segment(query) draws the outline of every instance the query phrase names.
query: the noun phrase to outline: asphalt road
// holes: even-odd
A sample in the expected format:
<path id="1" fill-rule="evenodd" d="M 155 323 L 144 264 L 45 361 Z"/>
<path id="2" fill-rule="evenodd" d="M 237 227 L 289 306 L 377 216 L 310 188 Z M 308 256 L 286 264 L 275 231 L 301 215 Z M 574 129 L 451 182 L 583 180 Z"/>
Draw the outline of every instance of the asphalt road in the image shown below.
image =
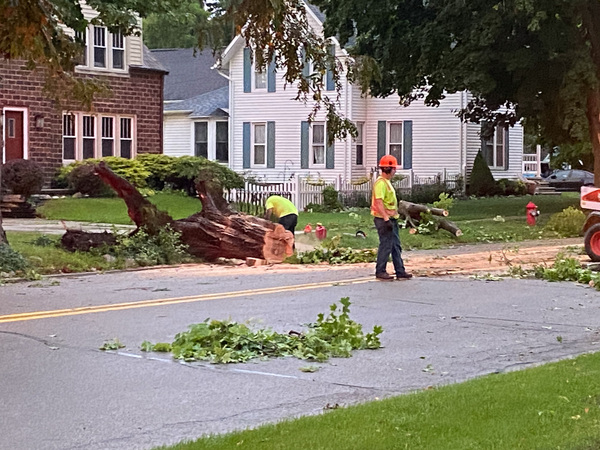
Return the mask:
<path id="1" fill-rule="evenodd" d="M 326 405 L 347 405 L 468 379 L 482 375 L 513 370 L 600 349 L 600 292 L 571 283 L 551 283 L 535 280 L 484 281 L 463 277 L 423 278 L 391 283 L 373 281 L 371 268 L 272 270 L 264 267 L 240 269 L 183 267 L 178 268 L 58 278 L 0 286 L 0 396 L 1 402 L 0 449 L 146 449 L 214 433 L 241 429 L 292 417 L 322 412 Z M 247 321 L 282 332 L 303 329 L 303 324 L 314 322 L 319 312 L 327 313 L 330 304 L 346 296 L 351 297 L 351 316 L 369 331 L 376 324 L 384 326 L 381 350 L 356 352 L 352 358 L 329 360 L 312 374 L 298 370 L 309 363 L 291 358 L 231 365 L 185 364 L 171 360 L 167 354 L 143 353 L 139 347 L 143 341 L 166 342 L 192 324 L 208 318 Z M 98 349 L 106 340 L 117 338 L 128 347 L 117 352 L 103 352 Z"/>

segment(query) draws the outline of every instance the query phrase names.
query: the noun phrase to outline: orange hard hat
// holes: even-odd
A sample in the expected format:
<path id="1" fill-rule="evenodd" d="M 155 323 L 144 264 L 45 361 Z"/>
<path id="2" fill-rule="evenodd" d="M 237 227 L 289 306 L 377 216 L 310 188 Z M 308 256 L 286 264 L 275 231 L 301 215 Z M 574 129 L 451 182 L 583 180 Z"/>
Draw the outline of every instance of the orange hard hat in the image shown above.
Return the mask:
<path id="1" fill-rule="evenodd" d="M 379 163 L 379 167 L 389 167 L 398 168 L 398 165 L 397 160 L 394 156 L 390 155 L 386 155 L 381 158 Z"/>

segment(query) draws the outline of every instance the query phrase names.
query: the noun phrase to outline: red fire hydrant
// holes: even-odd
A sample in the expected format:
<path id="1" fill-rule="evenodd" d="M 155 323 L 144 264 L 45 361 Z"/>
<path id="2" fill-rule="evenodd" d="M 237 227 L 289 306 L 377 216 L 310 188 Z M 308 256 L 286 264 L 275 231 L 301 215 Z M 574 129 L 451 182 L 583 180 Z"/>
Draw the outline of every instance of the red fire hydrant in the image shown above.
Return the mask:
<path id="1" fill-rule="evenodd" d="M 325 227 L 320 223 L 317 223 L 315 230 L 315 234 L 318 240 L 323 240 L 325 239 L 327 235 L 327 231 Z"/>
<path id="2" fill-rule="evenodd" d="M 536 224 L 536 219 L 539 214 L 540 214 L 538 210 L 537 211 L 537 207 L 533 202 L 529 202 L 526 206 L 526 215 L 527 225 L 531 226 L 535 226 Z"/>

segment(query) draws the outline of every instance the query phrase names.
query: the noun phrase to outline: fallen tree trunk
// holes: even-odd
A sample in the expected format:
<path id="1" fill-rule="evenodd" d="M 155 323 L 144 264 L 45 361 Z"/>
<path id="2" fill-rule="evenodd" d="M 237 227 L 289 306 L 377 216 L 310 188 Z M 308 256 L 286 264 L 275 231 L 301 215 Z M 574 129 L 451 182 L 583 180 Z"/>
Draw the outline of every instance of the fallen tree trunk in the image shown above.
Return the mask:
<path id="1" fill-rule="evenodd" d="M 210 181 L 202 180 L 196 181 L 196 190 L 202 205 L 202 211 L 184 219 L 174 220 L 167 214 L 159 210 L 141 195 L 133 185 L 110 170 L 102 161 L 96 168 L 96 173 L 117 192 L 127 205 L 129 216 L 139 228 L 144 227 L 149 234 L 156 234 L 159 229 L 169 225 L 176 231 L 181 232 L 181 239 L 188 247 L 188 252 L 193 255 L 211 261 L 221 257 L 242 259 L 251 258 L 264 259 L 271 262 L 281 262 L 293 253 L 294 236 L 281 225 L 256 217 L 237 213 L 231 210 L 222 195 L 222 189 L 211 182 L 211 175 L 203 177 Z"/>
<path id="2" fill-rule="evenodd" d="M 440 219 L 438 222 L 438 227 L 447 231 L 451 233 L 455 236 L 458 237 L 462 235 L 463 233 L 457 225 L 453 222 L 446 219 Z"/>
<path id="3" fill-rule="evenodd" d="M 420 220 L 421 216 L 420 215 L 421 213 L 428 212 L 434 215 L 446 217 L 450 214 L 447 210 L 439 208 L 435 208 L 420 204 L 400 200 L 398 203 L 398 212 L 402 215 L 408 218 L 409 217 L 416 220 Z"/>

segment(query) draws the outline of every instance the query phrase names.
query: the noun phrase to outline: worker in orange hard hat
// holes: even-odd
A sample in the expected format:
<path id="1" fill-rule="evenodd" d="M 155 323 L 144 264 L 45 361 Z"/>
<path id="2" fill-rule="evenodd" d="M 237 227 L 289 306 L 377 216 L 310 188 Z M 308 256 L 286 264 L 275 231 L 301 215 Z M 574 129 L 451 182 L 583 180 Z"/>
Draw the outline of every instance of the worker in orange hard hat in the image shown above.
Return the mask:
<path id="1" fill-rule="evenodd" d="M 401 255 L 401 245 L 399 235 L 397 201 L 396 194 L 391 181 L 398 167 L 396 158 L 391 155 L 385 155 L 380 159 L 379 166 L 381 174 L 373 185 L 371 208 L 371 213 L 374 217 L 374 223 L 379 235 L 379 245 L 377 257 L 375 275 L 378 280 L 391 281 L 395 278 L 387 272 L 387 263 L 391 253 L 396 279 L 409 279 L 413 276 L 406 271 Z"/>

